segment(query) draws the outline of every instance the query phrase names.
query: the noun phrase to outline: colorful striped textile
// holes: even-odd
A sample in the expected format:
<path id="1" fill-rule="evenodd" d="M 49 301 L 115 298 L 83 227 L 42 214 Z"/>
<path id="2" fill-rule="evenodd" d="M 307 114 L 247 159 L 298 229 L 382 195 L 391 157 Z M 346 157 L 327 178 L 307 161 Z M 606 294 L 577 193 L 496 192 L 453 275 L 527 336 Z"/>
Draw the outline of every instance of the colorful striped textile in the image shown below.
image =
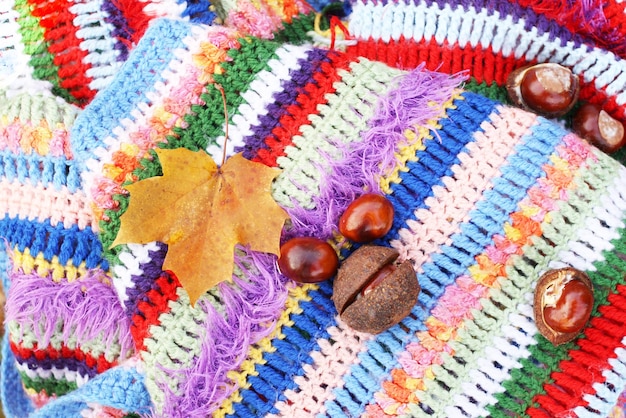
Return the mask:
<path id="1" fill-rule="evenodd" d="M 181 19 L 154 19 L 117 73 L 83 110 L 44 94 L 12 96 L 0 113 L 4 220 L 0 226 L 9 246 L 7 328 L 2 367 L 2 402 L 9 416 L 203 417 L 316 416 L 608 417 L 623 413 L 626 375 L 626 167 L 592 147 L 560 124 L 466 89 L 467 73 L 432 71 L 429 61 L 409 69 L 359 55 L 352 46 L 343 52 L 306 43 L 313 16 L 292 14 L 282 20 L 283 30 L 261 38 L 249 35 L 244 26 L 208 26 Z M 300 285 L 281 275 L 273 255 L 236 246 L 233 280 L 219 283 L 192 305 L 175 272 L 162 268 L 168 246 L 159 242 L 110 247 L 120 228 L 120 218 L 130 203 L 126 185 L 163 174 L 155 148 L 200 150 L 220 162 L 225 145 L 227 157 L 240 152 L 245 158 L 281 170 L 272 185 L 272 197 L 291 217 L 281 239 L 309 235 L 328 241 L 344 260 L 357 248 L 338 233 L 337 219 L 356 197 L 368 191 L 384 194 L 394 204 L 395 216 L 391 231 L 375 244 L 397 248 L 401 259 L 412 261 L 421 289 L 416 305 L 400 323 L 375 336 L 354 331 L 340 319 L 332 301 L 333 281 Z M 542 273 L 568 266 L 585 272 L 593 282 L 595 299 L 591 320 L 575 340 L 556 347 L 538 333 L 533 314 L 533 288 Z M 54 115 L 41 111 L 40 102 L 56 106 Z M 162 201 L 152 203 L 168 211 Z"/>
<path id="2" fill-rule="evenodd" d="M 450 73 L 467 70 L 472 79 L 482 84 L 503 86 L 509 73 L 515 68 L 539 62 L 554 62 L 570 68 L 580 79 L 582 87 L 580 95 L 581 100 L 602 104 L 605 110 L 622 121 L 626 121 L 626 43 L 624 39 L 626 28 L 626 4 L 620 1 L 548 1 L 524 0 L 516 1 L 454 0 L 450 1 L 414 0 L 386 1 L 350 0 L 352 12 L 349 19 L 350 34 L 357 43 L 349 47 L 352 53 L 405 69 L 411 69 L 424 62 L 427 69 Z"/>

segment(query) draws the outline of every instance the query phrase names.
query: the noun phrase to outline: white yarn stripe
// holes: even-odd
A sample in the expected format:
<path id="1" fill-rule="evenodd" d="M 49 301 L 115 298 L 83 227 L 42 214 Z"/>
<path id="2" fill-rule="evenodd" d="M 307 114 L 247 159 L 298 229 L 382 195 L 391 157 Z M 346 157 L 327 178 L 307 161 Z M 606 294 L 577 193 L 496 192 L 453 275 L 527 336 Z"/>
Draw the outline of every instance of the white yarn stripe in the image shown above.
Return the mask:
<path id="1" fill-rule="evenodd" d="M 6 89 L 9 97 L 21 92 L 45 92 L 50 94 L 52 84 L 46 81 L 38 80 L 33 79 L 33 69 L 29 64 L 30 56 L 25 53 L 21 35 L 19 34 L 20 27 L 16 20 L 19 18 L 18 12 L 14 10 L 15 4 L 13 0 L 4 0 L 0 2 L 0 89 Z"/>
<path id="2" fill-rule="evenodd" d="M 149 263 L 152 259 L 148 252 L 159 250 L 159 246 L 154 242 L 146 244 L 128 244 L 128 250 L 123 252 L 119 256 L 120 263 L 113 268 L 112 281 L 121 304 L 125 308 L 125 304 L 129 299 L 127 294 L 127 290 L 135 287 L 135 283 L 132 281 L 133 276 L 139 276 L 143 274 L 143 270 L 140 268 L 141 264 Z"/>
<path id="3" fill-rule="evenodd" d="M 621 167 L 605 192 L 600 198 L 605 210 L 594 210 L 595 221 L 587 219 L 584 226 L 577 231 L 577 236 L 568 242 L 567 247 L 559 253 L 558 261 L 547 263 L 552 269 L 568 265 L 578 269 L 587 269 L 589 263 L 586 258 L 596 261 L 604 261 L 602 250 L 611 250 L 613 246 L 610 241 L 619 235 L 617 229 L 624 226 L 621 222 L 615 222 L 617 212 L 621 212 L 621 218 L 626 212 L 626 168 Z M 476 365 L 466 373 L 473 378 L 469 381 L 465 381 L 462 385 L 462 394 L 458 393 L 454 395 L 455 404 L 446 408 L 446 416 L 458 416 L 479 417 L 488 415 L 485 406 L 497 402 L 492 395 L 504 391 L 501 383 L 508 378 L 511 368 L 506 369 L 505 364 L 514 364 L 520 357 L 516 356 L 514 347 L 509 347 L 508 341 L 520 342 L 515 338 L 504 340 L 495 335 L 485 346 Z M 532 310 L 532 294 L 527 294 L 525 299 L 530 305 L 519 305 L 520 312 L 529 319 L 529 327 L 523 329 L 532 341 L 537 331 L 534 322 Z M 501 364 L 505 372 L 499 381 L 499 370 L 494 369 L 492 365 L 494 360 Z M 485 378 L 493 380 L 495 384 L 488 387 L 483 384 Z M 590 225 L 598 226 L 603 224 L 607 226 L 596 229 L 588 229 Z M 567 263 L 560 257 L 563 253 L 566 257 Z M 594 246 L 589 249 L 586 244 Z M 582 247 L 588 250 L 580 251 Z M 505 357 L 500 357 L 501 352 Z M 474 399 L 473 403 L 470 397 Z"/>
<path id="4" fill-rule="evenodd" d="M 396 41 L 402 37 L 418 41 L 435 39 L 440 46 L 445 42 L 456 43 L 461 47 L 490 46 L 494 53 L 541 62 L 554 62 L 570 67 L 575 74 L 581 75 L 586 82 L 594 82 L 596 88 L 616 97 L 617 104 L 622 105 L 626 103 L 626 63 L 614 54 L 598 48 L 591 48 L 585 45 L 577 47 L 570 41 L 561 46 L 563 40 L 559 38 L 550 40 L 548 32 L 540 34 L 535 27 L 529 30 L 524 27 L 525 21 L 521 19 L 514 23 L 512 16 L 500 16 L 498 12 L 459 6 L 453 9 L 447 4 L 441 10 L 435 1 L 429 7 L 423 4 L 409 5 L 399 2 L 385 5 L 359 1 L 355 3 L 351 16 L 350 31 L 357 39 L 381 40 L 385 42 Z"/>
<path id="5" fill-rule="evenodd" d="M 343 377 L 350 372 L 351 367 L 360 362 L 358 355 L 363 349 L 368 341 L 374 338 L 370 335 L 356 332 L 337 318 L 337 325 L 327 329 L 332 342 L 326 339 L 317 340 L 321 350 L 309 353 L 313 359 L 313 364 L 303 364 L 304 376 L 295 376 L 294 381 L 298 386 L 297 390 L 287 390 L 283 393 L 289 402 L 278 401 L 274 406 L 280 411 L 280 415 L 270 415 L 270 417 L 284 416 L 289 417 L 302 417 L 314 414 L 322 414 L 326 413 L 325 402 L 335 399 L 335 390 L 344 386 Z"/>
<path id="6" fill-rule="evenodd" d="M 89 379 L 89 375 L 82 375 L 76 371 L 69 370 L 67 367 L 60 369 L 56 367 L 52 367 L 49 369 L 38 368 L 34 369 L 29 368 L 28 364 L 26 363 L 15 362 L 16 367 L 19 372 L 24 374 L 31 379 L 53 379 L 76 383 L 77 386 L 80 387 L 87 383 Z"/>
<path id="7" fill-rule="evenodd" d="M 588 408 L 580 406 L 574 409 L 574 413 L 581 418 L 588 418 L 607 417 L 615 406 L 623 390 L 626 390 L 626 349 L 620 347 L 615 350 L 616 357 L 612 358 L 608 361 L 612 369 L 603 371 L 602 373 L 606 380 L 602 383 L 595 383 L 593 386 L 596 394 L 588 394 L 583 397 L 588 403 Z M 626 346 L 626 336 L 621 342 L 622 346 Z M 591 411 L 593 410 L 598 411 L 598 413 Z"/>
<path id="8" fill-rule="evenodd" d="M 277 58 L 269 59 L 268 64 L 270 71 L 264 70 L 255 75 L 255 79 L 251 82 L 247 91 L 241 94 L 245 101 L 241 103 L 236 112 L 230 119 L 228 130 L 229 137 L 226 143 L 227 156 L 233 155 L 236 147 L 245 145 L 244 138 L 253 134 L 251 128 L 260 124 L 259 118 L 267 114 L 268 106 L 274 102 L 274 94 L 283 91 L 282 82 L 290 80 L 290 72 L 301 67 L 300 60 L 306 59 L 310 46 L 283 45 L 275 51 Z M 220 136 L 215 141 L 217 145 L 210 145 L 206 151 L 217 161 L 221 161 L 223 150 L 224 136 Z"/>
<path id="9" fill-rule="evenodd" d="M 156 83 L 154 87 L 156 91 L 147 93 L 149 104 L 143 103 L 133 109 L 131 113 L 132 120 L 126 119 L 119 121 L 119 125 L 113 129 L 111 135 L 103 140 L 103 146 L 93 151 L 95 158 L 90 159 L 86 163 L 88 169 L 82 175 L 86 185 L 93 186 L 100 178 L 105 164 L 110 164 L 113 159 L 113 154 L 118 151 L 123 144 L 134 144 L 133 137 L 139 134 L 147 126 L 151 126 L 150 120 L 157 111 L 162 108 L 164 99 L 170 97 L 172 90 L 190 80 L 185 80 L 189 73 L 193 74 L 197 71 L 192 61 L 193 54 L 200 51 L 200 43 L 203 39 L 198 36 L 189 36 L 183 40 L 188 50 L 181 50 L 174 53 L 177 58 L 172 61 L 162 75 L 168 83 Z"/>
<path id="10" fill-rule="evenodd" d="M 535 115 L 506 107 L 500 106 L 490 116 L 490 120 L 480 124 L 483 131 L 475 133 L 475 140 L 466 146 L 467 151 L 459 154 L 460 163 L 452 166 L 453 176 L 444 176 L 441 180 L 444 185 L 434 185 L 433 196 L 426 198 L 424 202 L 426 207 L 415 210 L 415 220 L 407 220 L 407 228 L 399 229 L 400 240 L 393 240 L 390 244 L 400 252 L 401 259 L 413 261 L 418 273 L 422 272 L 423 265 L 431 260 L 433 254 L 441 252 L 441 245 L 449 245 L 452 234 L 461 233 L 460 225 L 469 221 L 469 214 L 475 207 L 478 202 L 484 200 L 483 191 L 493 189 L 493 182 L 510 155 L 514 154 L 515 148 L 537 119 Z"/>
<path id="11" fill-rule="evenodd" d="M 454 405 L 446 408 L 445 412 L 448 417 L 463 416 L 476 417 L 489 415 L 484 407 L 489 404 L 496 404 L 494 394 L 504 392 L 502 385 L 510 376 L 511 369 L 522 367 L 518 360 L 530 357 L 529 347 L 536 344 L 534 336 L 537 331 L 534 321 L 532 302 L 532 293 L 526 293 L 523 299 L 528 303 L 521 303 L 518 307 L 518 311 L 509 314 L 509 324 L 502 327 L 502 336 L 494 336 L 490 345 L 486 347 L 482 357 L 477 360 L 477 367 L 471 370 L 466 375 L 471 379 L 462 383 L 462 394 L 456 394 L 453 399 Z"/>
<path id="12" fill-rule="evenodd" d="M 89 52 L 82 62 L 92 65 L 86 72 L 87 76 L 93 78 L 89 85 L 90 88 L 97 91 L 106 88 L 123 63 L 117 61 L 120 52 L 115 49 L 115 39 L 112 35 L 114 27 L 105 21 L 107 14 L 101 10 L 103 1 L 99 0 L 94 1 L 88 0 L 76 0 L 69 10 L 77 16 L 73 19 L 73 24 L 81 28 L 76 31 L 76 36 L 83 40 L 80 45 L 81 49 Z"/>
<path id="13" fill-rule="evenodd" d="M 184 1 L 178 2 L 175 0 L 139 0 L 145 3 L 144 12 L 149 16 L 154 18 L 161 17 L 166 17 L 175 18 L 181 20 L 188 21 L 190 17 L 181 17 L 187 7 L 187 3 Z"/>

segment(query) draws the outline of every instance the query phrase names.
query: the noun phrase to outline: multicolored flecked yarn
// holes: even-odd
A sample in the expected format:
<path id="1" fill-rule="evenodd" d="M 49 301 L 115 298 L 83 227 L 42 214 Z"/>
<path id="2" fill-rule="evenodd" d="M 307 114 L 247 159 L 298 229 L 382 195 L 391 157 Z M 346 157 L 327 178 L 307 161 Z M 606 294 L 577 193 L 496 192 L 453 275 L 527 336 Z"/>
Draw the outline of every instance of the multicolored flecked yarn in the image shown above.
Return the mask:
<path id="1" fill-rule="evenodd" d="M 83 111 L 55 100 L 57 118 L 33 109 L 49 96 L 27 96 L 2 110 L 8 122 L 32 108 L 30 127 L 56 126 L 45 145 L 24 144 L 6 127 L 3 171 L 6 186 L 5 221 L 17 224 L 4 232 L 12 246 L 7 307 L 8 340 L 3 353 L 2 396 L 10 416 L 129 416 L 141 414 L 170 417 L 347 416 L 462 416 L 601 417 L 619 413 L 626 384 L 626 224 L 626 169 L 617 161 L 596 150 L 557 123 L 463 89 L 464 74 L 432 72 L 417 62 L 412 72 L 362 57 L 351 48 L 345 53 L 311 46 L 300 31 L 311 22 L 310 16 L 296 16 L 268 41 L 244 35 L 231 27 L 205 26 L 179 20 L 154 19 L 120 71 Z M 248 159 L 283 169 L 273 185 L 273 196 L 293 220 L 282 237 L 315 236 L 330 241 L 344 258 L 354 249 L 336 230 L 337 218 L 354 198 L 368 190 L 386 194 L 397 210 L 393 229 L 378 244 L 393 247 L 414 264 L 422 290 L 412 313 L 396 326 L 376 336 L 356 332 L 340 321 L 332 301 L 332 281 L 299 286 L 280 275 L 273 256 L 238 247 L 233 281 L 218 285 L 192 306 L 173 272 L 161 270 L 167 247 L 157 242 L 109 249 L 129 200 L 123 185 L 162 173 L 154 147 L 204 149 L 219 161 L 227 130 L 227 155 L 240 151 Z M 542 272 L 567 265 L 585 271 L 593 281 L 596 299 L 592 319 L 578 339 L 556 348 L 538 333 L 532 314 L 532 289 Z M 55 165 L 40 157 L 41 149 L 56 156 Z M 32 399 L 24 399 L 19 378 Z"/>

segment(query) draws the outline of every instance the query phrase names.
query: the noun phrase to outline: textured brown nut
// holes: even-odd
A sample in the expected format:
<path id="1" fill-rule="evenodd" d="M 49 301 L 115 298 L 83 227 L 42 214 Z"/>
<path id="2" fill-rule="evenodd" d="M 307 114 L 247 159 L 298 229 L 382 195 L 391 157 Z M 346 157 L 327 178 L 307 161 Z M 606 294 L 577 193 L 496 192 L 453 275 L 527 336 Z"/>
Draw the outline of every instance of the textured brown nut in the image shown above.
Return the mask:
<path id="1" fill-rule="evenodd" d="M 578 79 L 568 68 L 552 63 L 545 63 L 516 69 L 508 75 L 506 86 L 508 95 L 512 102 L 518 106 L 547 117 L 559 117 L 571 110 L 578 98 L 580 88 Z"/>
<path id="2" fill-rule="evenodd" d="M 341 317 L 349 326 L 358 331 L 376 334 L 385 330 L 398 323 L 408 315 L 417 301 L 418 294 L 420 289 L 415 272 L 410 262 L 396 263 L 398 252 L 392 248 L 367 245 L 359 248 L 342 263 L 334 283 L 333 292 L 333 301 Z M 371 286 L 371 282 L 382 270 L 386 271 L 377 282 L 375 286 Z"/>
<path id="3" fill-rule="evenodd" d="M 624 125 L 620 121 L 613 118 L 597 104 L 584 103 L 576 112 L 572 119 L 572 130 L 582 138 L 586 139 L 591 143 L 603 151 L 609 153 L 615 152 L 623 146 L 626 142 L 626 138 Z"/>
<path id="4" fill-rule="evenodd" d="M 533 309 L 537 328 L 542 335 L 555 345 L 563 344 L 577 337 L 584 328 L 589 319 L 593 304 L 593 287 L 590 279 L 585 273 L 573 268 L 564 268 L 549 271 L 542 275 L 535 288 Z M 561 311 L 555 316 L 552 311 Z"/>

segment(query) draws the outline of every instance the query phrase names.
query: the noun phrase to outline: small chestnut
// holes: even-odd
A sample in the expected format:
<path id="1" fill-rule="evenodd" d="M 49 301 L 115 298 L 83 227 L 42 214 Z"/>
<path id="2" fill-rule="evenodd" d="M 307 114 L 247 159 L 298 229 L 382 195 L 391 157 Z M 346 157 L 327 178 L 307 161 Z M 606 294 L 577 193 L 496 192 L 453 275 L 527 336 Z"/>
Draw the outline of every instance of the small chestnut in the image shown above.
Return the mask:
<path id="1" fill-rule="evenodd" d="M 623 146 L 626 142 L 625 128 L 622 122 L 613 118 L 597 104 L 584 103 L 576 112 L 572 119 L 572 129 L 576 134 L 585 139 L 603 151 L 609 153 L 615 152 Z"/>
<path id="2" fill-rule="evenodd" d="M 507 79 L 506 86 L 509 97 L 514 104 L 521 107 L 547 117 L 560 117 L 572 109 L 578 98 L 580 88 L 578 79 L 568 68 L 552 63 L 543 63 L 517 69 L 511 72 Z"/>
<path id="3" fill-rule="evenodd" d="M 367 193 L 354 200 L 346 209 L 339 220 L 338 227 L 342 235 L 351 240 L 358 243 L 368 243 L 382 237 L 387 234 L 393 225 L 394 209 L 392 203 L 382 195 L 373 193 Z"/>
<path id="4" fill-rule="evenodd" d="M 541 334 L 555 345 L 559 345 L 572 340 L 584 329 L 590 317 L 594 304 L 593 288 L 590 279 L 584 272 L 571 268 L 564 268 L 549 271 L 540 278 L 535 289 L 534 300 L 534 314 L 537 327 Z"/>
<path id="5" fill-rule="evenodd" d="M 278 260 L 278 265 L 282 274 L 295 281 L 301 283 L 316 283 L 324 281 L 334 276 L 337 270 L 339 262 L 337 254 L 331 245 L 324 241 L 313 237 L 297 237 L 291 239 L 283 244 L 280 249 L 280 256 Z"/>
<path id="6" fill-rule="evenodd" d="M 335 279 L 333 289 L 333 301 L 343 321 L 352 328 L 358 331 L 374 334 L 380 333 L 398 323 L 410 313 L 417 300 L 418 294 L 420 290 L 415 271 L 410 261 L 396 262 L 399 254 L 396 250 L 388 247 L 367 245 L 359 248 L 343 261 Z"/>

